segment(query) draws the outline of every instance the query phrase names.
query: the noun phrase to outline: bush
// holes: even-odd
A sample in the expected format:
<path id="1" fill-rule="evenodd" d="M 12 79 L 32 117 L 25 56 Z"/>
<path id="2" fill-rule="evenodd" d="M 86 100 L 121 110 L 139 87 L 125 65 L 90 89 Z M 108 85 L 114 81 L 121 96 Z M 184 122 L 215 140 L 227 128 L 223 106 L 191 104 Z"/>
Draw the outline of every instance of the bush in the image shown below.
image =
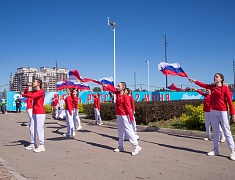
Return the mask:
<path id="1" fill-rule="evenodd" d="M 184 113 L 186 112 L 185 106 L 186 104 L 190 104 L 194 106 L 197 106 L 204 102 L 201 100 L 179 100 L 177 101 L 159 101 L 139 102 L 135 102 L 135 108 L 136 112 L 135 116 L 137 124 L 148 124 L 149 122 L 153 122 L 161 120 L 168 120 L 175 117 L 179 117 Z M 101 103 L 101 116 L 103 120 L 111 120 L 116 118 L 115 111 L 115 103 Z M 84 112 L 89 119 L 94 119 L 94 105 L 92 104 L 87 104 L 85 105 L 84 106 Z"/>
<path id="2" fill-rule="evenodd" d="M 79 113 L 84 113 L 84 105 L 79 103 L 78 105 Z"/>
<path id="3" fill-rule="evenodd" d="M 115 103 L 111 103 L 105 102 L 107 103 L 101 103 L 101 109 L 100 114 L 101 112 L 101 118 L 104 120 L 112 120 L 116 118 L 115 111 Z M 92 104 L 85 104 L 84 106 L 83 104 L 84 110 L 85 115 L 86 113 L 87 118 L 91 119 L 95 119 L 94 114 L 94 105 Z"/>
<path id="4" fill-rule="evenodd" d="M 199 105 L 200 106 L 195 107 L 191 105 L 186 105 L 185 110 L 186 108 L 186 113 L 183 113 L 181 117 L 180 118 L 181 121 L 183 126 L 184 126 L 188 129 L 195 130 L 205 130 L 204 119 L 203 104 Z"/>
<path id="5" fill-rule="evenodd" d="M 44 109 L 46 113 L 46 114 L 50 114 L 51 112 L 51 105 L 44 105 Z"/>
<path id="6" fill-rule="evenodd" d="M 136 111 L 135 117 L 136 119 L 137 124 L 147 124 L 150 122 L 155 122 L 161 120 L 168 120 L 176 117 L 180 117 L 182 114 L 186 112 L 185 105 L 190 104 L 194 106 L 200 105 L 203 101 L 201 100 L 179 100 L 175 101 L 157 101 L 143 102 L 139 102 L 135 103 Z"/>

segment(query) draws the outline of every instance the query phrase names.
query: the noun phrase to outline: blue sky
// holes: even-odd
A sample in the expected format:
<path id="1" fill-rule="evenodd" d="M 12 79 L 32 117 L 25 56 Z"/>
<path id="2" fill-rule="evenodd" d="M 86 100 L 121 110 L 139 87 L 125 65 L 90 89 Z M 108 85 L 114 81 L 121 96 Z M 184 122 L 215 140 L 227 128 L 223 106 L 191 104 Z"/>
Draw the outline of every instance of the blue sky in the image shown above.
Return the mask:
<path id="1" fill-rule="evenodd" d="M 97 79 L 113 75 L 113 33 L 107 25 L 107 16 L 116 23 L 116 70 L 117 82 L 125 81 L 130 88 L 134 88 L 134 75 L 136 71 L 136 84 L 145 84 L 142 89 L 147 89 L 147 67 L 146 60 L 150 60 L 150 91 L 165 86 L 165 76 L 157 70 L 157 64 L 164 60 L 164 42 L 163 37 L 166 33 L 168 45 L 167 50 L 168 63 L 178 62 L 187 74 L 191 77 L 206 83 L 211 83 L 216 72 L 224 74 L 226 82 L 233 83 L 233 60 L 235 60 L 235 0 L 125 0 L 4 0 L 0 0 L 0 86 L 9 83 L 10 72 L 15 73 L 18 67 L 32 67 L 39 68 L 44 66 L 53 68 L 56 60 L 59 67 L 64 67 L 70 70 L 77 69 L 82 76 Z M 168 76 L 168 86 L 172 83 L 185 87 L 193 85 L 185 78 Z"/>

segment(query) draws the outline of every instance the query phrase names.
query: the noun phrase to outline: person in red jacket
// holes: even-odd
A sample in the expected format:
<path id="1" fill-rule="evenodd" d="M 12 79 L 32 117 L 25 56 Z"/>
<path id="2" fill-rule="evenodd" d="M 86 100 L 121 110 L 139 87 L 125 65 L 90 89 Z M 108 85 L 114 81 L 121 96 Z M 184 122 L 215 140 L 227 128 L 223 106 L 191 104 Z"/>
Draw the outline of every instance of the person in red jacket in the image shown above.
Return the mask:
<path id="1" fill-rule="evenodd" d="M 133 114 L 134 120 L 132 124 L 133 129 L 136 135 L 137 139 L 139 139 L 139 136 L 137 135 L 137 131 L 135 117 L 134 118 L 135 113 L 135 107 L 134 100 L 132 96 L 132 90 L 131 90 L 128 88 L 126 88 L 125 92 L 127 95 L 129 99 L 129 102 L 131 106 L 132 116 Z M 129 139 L 126 135 L 125 133 L 125 140 L 128 140 Z"/>
<path id="2" fill-rule="evenodd" d="M 33 121 L 32 112 L 33 108 L 32 110 L 33 106 L 33 99 L 32 98 L 28 98 L 25 100 L 26 106 L 26 111 L 27 111 L 30 122 L 28 126 L 27 124 L 26 127 L 30 127 L 31 122 Z M 25 88 L 24 93 L 24 94 L 28 94 L 29 92 L 29 87 L 33 84 L 29 83 L 28 82 L 28 86 Z"/>
<path id="3" fill-rule="evenodd" d="M 73 101 L 73 117 L 74 127 L 77 131 L 78 130 L 82 129 L 81 122 L 81 121 L 78 114 L 79 110 L 78 105 L 78 93 L 77 89 L 73 89 L 73 93 L 72 97 Z"/>
<path id="4" fill-rule="evenodd" d="M 33 122 L 32 120 L 30 124 L 30 128 L 31 144 L 25 148 L 27 149 L 25 150 L 34 150 L 34 152 L 41 152 L 45 151 L 44 140 L 44 128 L 45 116 L 46 114 L 44 108 L 44 100 L 45 94 L 43 89 L 42 88 L 42 81 L 39 79 L 35 79 L 33 82 L 33 88 L 36 89 L 31 92 L 26 94 L 22 94 L 23 97 L 32 98 L 33 100 Z M 36 149 L 36 132 L 38 135 L 39 141 L 39 145 Z"/>
<path id="5" fill-rule="evenodd" d="M 101 119 L 100 110 L 100 101 L 99 94 L 92 94 L 94 98 L 94 108 L 95 120 L 95 124 L 98 125 L 102 125 L 103 124 Z"/>
<path id="6" fill-rule="evenodd" d="M 66 109 L 65 113 L 66 111 L 66 118 L 67 132 L 64 134 L 62 135 L 72 138 L 75 136 L 75 131 L 73 119 L 73 103 L 72 96 L 71 96 L 73 92 L 73 89 L 69 88 L 67 90 L 67 94 L 68 94 L 65 100 Z"/>
<path id="7" fill-rule="evenodd" d="M 218 147 L 220 135 L 219 132 L 219 125 L 221 121 L 222 128 L 227 141 L 227 143 L 231 152 L 230 159 L 235 161 L 234 142 L 230 128 L 230 123 L 227 104 L 229 105 L 230 111 L 233 121 L 235 121 L 235 112 L 229 88 L 227 86 L 223 85 L 224 80 L 224 76 L 220 73 L 216 73 L 214 76 L 214 85 L 210 84 L 205 84 L 196 80 L 189 78 L 189 81 L 194 83 L 204 88 L 212 90 L 211 91 L 210 104 L 211 108 L 210 115 L 213 131 L 214 139 L 213 143 L 214 147 L 212 151 L 208 152 L 207 155 L 212 156 L 217 156 L 219 155 L 219 151 Z"/>
<path id="8" fill-rule="evenodd" d="M 58 108 L 58 102 L 57 98 L 52 98 L 51 106 L 52 112 L 52 118 L 56 119 L 54 118 L 56 118 L 56 112 Z"/>
<path id="9" fill-rule="evenodd" d="M 124 134 L 126 133 L 129 138 L 130 143 L 134 146 L 135 149 L 134 150 L 132 153 L 133 156 L 137 155 L 141 150 L 142 148 L 138 145 L 138 141 L 132 126 L 134 119 L 131 109 L 131 106 L 129 102 L 130 102 L 128 96 L 125 94 L 126 84 L 125 82 L 120 82 L 118 85 L 118 89 L 116 89 L 112 86 L 102 85 L 105 86 L 110 91 L 114 93 L 116 96 L 116 116 L 118 131 L 119 140 L 118 143 L 119 147 L 116 149 L 114 149 L 114 152 L 120 152 L 124 151 Z"/>
<path id="10" fill-rule="evenodd" d="M 211 131 L 210 124 L 211 126 L 210 113 L 210 108 L 211 110 L 210 103 L 210 99 L 211 91 L 210 89 L 206 89 L 206 93 L 200 90 L 194 89 L 195 90 L 200 94 L 203 96 L 204 96 L 204 107 L 203 107 L 205 123 L 206 133 L 207 137 L 203 139 L 206 140 L 212 140 L 211 135 Z M 220 142 L 225 142 L 226 138 L 225 137 L 222 129 L 220 123 L 219 125 L 220 138 Z"/>

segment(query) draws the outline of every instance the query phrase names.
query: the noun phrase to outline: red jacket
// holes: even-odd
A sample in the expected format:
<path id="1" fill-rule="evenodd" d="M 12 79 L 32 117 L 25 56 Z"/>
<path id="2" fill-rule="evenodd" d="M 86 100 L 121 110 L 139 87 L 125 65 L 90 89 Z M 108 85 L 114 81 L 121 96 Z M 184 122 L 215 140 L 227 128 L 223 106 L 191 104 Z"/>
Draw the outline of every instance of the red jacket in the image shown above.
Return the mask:
<path id="1" fill-rule="evenodd" d="M 94 108 L 97 108 L 100 112 L 100 98 L 96 97 L 94 97 Z"/>
<path id="2" fill-rule="evenodd" d="M 230 114 L 233 115 L 235 114 L 234 108 L 230 91 L 228 87 L 223 85 L 224 86 L 218 86 L 209 84 L 205 84 L 201 82 L 197 81 L 194 83 L 204 88 L 209 89 L 211 90 L 210 105 L 212 110 L 224 111 L 228 111 L 227 103 L 229 106 L 230 110 Z"/>
<path id="3" fill-rule="evenodd" d="M 132 96 L 132 95 L 127 96 L 129 97 L 131 106 L 132 112 L 135 112 L 135 105 L 134 100 Z"/>
<path id="4" fill-rule="evenodd" d="M 67 96 L 65 100 L 66 108 L 66 110 L 68 110 L 70 114 L 71 115 L 72 115 L 73 105 L 73 101 L 71 96 Z"/>
<path id="5" fill-rule="evenodd" d="M 105 87 L 108 88 L 110 92 L 111 91 L 116 94 L 116 115 L 120 115 L 122 116 L 126 115 L 129 116 L 131 122 L 132 121 L 133 123 L 134 119 L 134 118 L 132 114 L 130 101 L 129 97 L 125 94 L 121 95 L 120 92 L 113 87 L 109 86 L 111 87 Z"/>
<path id="6" fill-rule="evenodd" d="M 33 99 L 32 98 L 28 98 L 24 101 L 27 105 L 26 106 L 26 110 L 34 108 L 33 107 Z M 28 94 L 29 92 L 28 93 L 29 86 L 27 86 L 24 91 L 24 94 Z"/>
<path id="7" fill-rule="evenodd" d="M 59 100 L 55 99 L 51 102 L 51 106 L 57 106 L 58 102 L 58 101 Z"/>
<path id="8" fill-rule="evenodd" d="M 43 89 L 39 89 L 41 90 L 35 90 L 27 94 L 24 94 L 21 96 L 25 97 L 34 99 L 33 100 L 33 114 L 46 114 L 44 108 L 44 100 L 45 94 Z"/>
<path id="9" fill-rule="evenodd" d="M 73 96 L 72 101 L 73 99 L 73 108 L 79 109 L 78 108 L 78 97 L 77 96 Z"/>
<path id="10" fill-rule="evenodd" d="M 198 90 L 196 91 L 203 96 L 204 96 L 204 104 L 203 111 L 206 112 L 210 112 L 211 107 L 210 104 L 210 95 L 206 93 L 202 92 L 204 91 Z"/>

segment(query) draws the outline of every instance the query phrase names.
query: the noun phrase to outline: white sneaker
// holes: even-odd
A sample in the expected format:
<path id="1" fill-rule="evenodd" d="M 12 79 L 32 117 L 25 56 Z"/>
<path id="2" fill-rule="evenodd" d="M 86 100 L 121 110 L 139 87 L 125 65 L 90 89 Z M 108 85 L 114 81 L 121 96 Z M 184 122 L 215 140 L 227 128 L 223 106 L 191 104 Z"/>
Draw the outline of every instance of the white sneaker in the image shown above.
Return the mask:
<path id="1" fill-rule="evenodd" d="M 222 143 L 226 141 L 226 139 L 224 135 L 222 135 L 220 142 L 222 142 Z"/>
<path id="2" fill-rule="evenodd" d="M 219 156 L 220 155 L 218 150 L 214 149 L 206 154 L 209 156 Z"/>
<path id="3" fill-rule="evenodd" d="M 132 156 L 134 156 L 138 154 L 141 150 L 142 148 L 139 146 L 135 146 L 135 149 L 133 153 L 132 151 Z"/>
<path id="4" fill-rule="evenodd" d="M 230 159 L 234 161 L 235 161 L 235 152 L 233 151 L 231 151 Z"/>
<path id="5" fill-rule="evenodd" d="M 138 141 L 139 137 L 136 133 L 136 137 Z"/>
<path id="6" fill-rule="evenodd" d="M 68 137 L 70 136 L 68 132 L 66 133 L 64 133 L 63 136 Z"/>
<path id="7" fill-rule="evenodd" d="M 102 121 L 101 123 L 97 124 L 99 125 L 103 125 Z"/>
<path id="8" fill-rule="evenodd" d="M 121 146 L 117 147 L 119 148 L 114 149 L 114 152 L 124 152 L 124 148 Z"/>
<path id="9" fill-rule="evenodd" d="M 30 144 L 30 145 L 24 148 L 27 150 L 35 150 L 35 144 Z"/>
<path id="10" fill-rule="evenodd" d="M 76 130 L 78 130 L 82 129 L 82 126 L 79 126 L 79 128 L 78 126 Z"/>
<path id="11" fill-rule="evenodd" d="M 72 131 L 69 137 L 72 138 L 76 135 L 75 131 Z"/>
<path id="12" fill-rule="evenodd" d="M 43 145 L 39 145 L 39 147 L 34 150 L 35 153 L 44 152 L 45 150 L 45 146 Z"/>

